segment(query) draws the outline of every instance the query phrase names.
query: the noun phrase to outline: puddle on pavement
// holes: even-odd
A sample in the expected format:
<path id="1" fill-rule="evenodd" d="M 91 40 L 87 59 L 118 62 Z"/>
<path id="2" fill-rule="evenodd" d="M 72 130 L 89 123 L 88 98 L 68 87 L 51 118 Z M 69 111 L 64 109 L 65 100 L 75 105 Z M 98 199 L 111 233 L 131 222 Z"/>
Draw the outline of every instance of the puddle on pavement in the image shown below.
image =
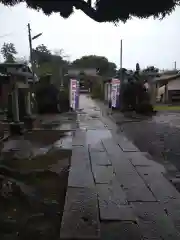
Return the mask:
<path id="1" fill-rule="evenodd" d="M 104 125 L 102 122 L 97 120 L 98 121 L 94 120 L 93 121 L 91 120 L 87 121 L 83 121 L 85 122 L 80 121 L 79 123 L 79 127 L 81 128 L 94 129 L 104 129 L 105 126 Z"/>
<path id="2" fill-rule="evenodd" d="M 44 129 L 60 130 L 64 130 L 69 131 L 71 130 L 71 123 L 66 122 L 64 123 L 59 124 L 59 122 L 51 122 L 49 123 L 43 123 L 41 127 Z"/>
<path id="3" fill-rule="evenodd" d="M 5 146 L 4 153 L 2 151 L 0 162 L 0 181 L 1 185 L 0 196 L 0 209 L 1 213 L 0 218 L 0 232 L 1 240 L 8 239 L 32 239 L 33 237 L 37 239 L 59 239 L 60 224 L 64 206 L 65 196 L 67 185 L 71 154 L 72 136 L 71 132 L 64 132 L 54 131 L 54 137 L 52 132 L 48 140 L 48 132 L 41 136 L 36 131 L 25 135 L 26 142 L 22 139 L 16 140 Z M 29 149 L 30 154 L 17 154 L 23 142 L 26 146 L 25 149 Z"/>
<path id="4" fill-rule="evenodd" d="M 159 114 L 153 117 L 152 120 L 153 121 L 156 123 L 165 124 L 167 124 L 171 127 L 175 127 L 180 128 L 180 114 L 178 113 L 167 113 L 169 114 L 165 113 L 167 114 Z"/>
<path id="5" fill-rule="evenodd" d="M 86 141 L 88 145 L 91 144 L 92 144 L 92 145 L 97 143 L 104 139 L 107 139 L 112 137 L 112 135 L 110 131 L 106 129 L 96 129 L 94 130 L 87 130 L 86 135 Z"/>
<path id="6" fill-rule="evenodd" d="M 53 146 L 57 148 L 64 149 L 72 149 L 72 137 L 73 137 L 71 132 L 65 132 L 67 133 L 63 136 L 64 137 L 54 143 Z"/>
<path id="7" fill-rule="evenodd" d="M 65 130 L 63 131 L 67 130 L 65 131 L 70 131 L 72 127 L 70 126 L 73 124 L 67 123 L 62 123 L 61 125 L 56 127 L 55 129 L 58 130 Z"/>

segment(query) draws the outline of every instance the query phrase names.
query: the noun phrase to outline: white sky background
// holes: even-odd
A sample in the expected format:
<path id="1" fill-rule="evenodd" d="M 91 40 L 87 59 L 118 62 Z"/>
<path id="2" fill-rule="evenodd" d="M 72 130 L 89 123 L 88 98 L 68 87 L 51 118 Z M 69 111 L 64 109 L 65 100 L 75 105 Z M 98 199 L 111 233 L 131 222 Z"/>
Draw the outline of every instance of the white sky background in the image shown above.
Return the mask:
<path id="1" fill-rule="evenodd" d="M 139 61 L 141 69 L 142 68 L 148 65 L 154 65 L 161 69 L 173 69 L 175 60 L 177 63 L 177 68 L 180 68 L 180 7 L 174 12 L 163 20 L 153 20 L 152 18 L 145 20 L 134 19 L 129 21 L 125 24 L 121 23 L 117 27 L 109 23 L 98 23 L 89 18 L 82 11 L 76 11 L 70 18 L 65 20 L 58 15 L 60 14 L 54 14 L 48 17 L 41 12 L 37 12 L 26 8 L 24 3 L 12 8 L 4 6 L 0 4 L 0 49 L 5 41 L 14 43 L 18 52 L 18 57 L 24 57 L 28 58 L 29 50 L 27 30 L 28 21 L 31 25 L 33 36 L 43 31 L 43 35 L 37 39 L 33 41 L 33 48 L 40 44 L 45 44 L 50 50 L 60 49 L 64 49 L 65 55 L 69 55 L 71 61 L 84 55 L 89 55 L 91 54 L 104 56 L 116 63 L 119 67 L 120 43 L 120 39 L 123 38 L 123 67 L 128 68 L 135 68 L 135 64 Z M 4 35 L 9 34 L 11 35 L 4 36 Z"/>

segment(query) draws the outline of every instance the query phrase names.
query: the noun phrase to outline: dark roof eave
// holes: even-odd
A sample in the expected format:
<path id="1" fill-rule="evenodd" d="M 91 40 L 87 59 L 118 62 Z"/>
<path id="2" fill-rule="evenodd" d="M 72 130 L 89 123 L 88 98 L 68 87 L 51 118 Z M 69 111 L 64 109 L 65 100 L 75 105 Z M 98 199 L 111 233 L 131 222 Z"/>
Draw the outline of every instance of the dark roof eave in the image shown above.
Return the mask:
<path id="1" fill-rule="evenodd" d="M 174 80 L 178 78 L 180 78 L 180 74 L 178 74 L 168 77 L 164 77 L 156 78 L 152 81 L 155 82 L 168 82 L 172 80 Z"/>

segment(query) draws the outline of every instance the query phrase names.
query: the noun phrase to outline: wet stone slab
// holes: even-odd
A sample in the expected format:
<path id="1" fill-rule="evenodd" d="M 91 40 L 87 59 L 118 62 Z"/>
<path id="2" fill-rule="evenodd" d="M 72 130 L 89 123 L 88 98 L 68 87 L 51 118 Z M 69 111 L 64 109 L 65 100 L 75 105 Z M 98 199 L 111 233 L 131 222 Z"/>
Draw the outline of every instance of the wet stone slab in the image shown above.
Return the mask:
<path id="1" fill-rule="evenodd" d="M 94 130 L 87 130 L 86 135 L 86 140 L 87 144 L 94 145 L 98 143 L 103 139 L 107 139 L 112 137 L 111 132 L 109 130 L 105 129 L 96 129 Z"/>
<path id="2" fill-rule="evenodd" d="M 179 199 L 180 202 L 180 194 L 170 182 L 160 173 L 154 170 L 154 167 L 137 167 L 136 169 L 141 176 L 149 187 L 158 201 L 165 202 L 169 201 L 172 199 Z"/>
<path id="3" fill-rule="evenodd" d="M 60 234 L 60 239 L 70 239 L 68 240 L 75 239 L 100 239 L 100 225 L 98 215 L 98 211 L 97 196 L 95 192 L 91 189 L 87 188 L 68 188 L 66 196 L 66 200 L 63 217 L 62 220 Z"/>
<path id="4" fill-rule="evenodd" d="M 72 149 L 72 134 L 71 132 L 67 132 L 60 140 L 57 141 L 52 145 L 56 148 L 71 149 Z"/>
<path id="5" fill-rule="evenodd" d="M 114 171 L 112 167 L 113 166 L 106 166 L 92 165 L 92 170 L 95 181 L 96 184 L 101 183 L 99 184 L 109 183 L 113 180 L 115 176 Z"/>
<path id="6" fill-rule="evenodd" d="M 73 134 L 73 138 L 72 145 L 75 146 L 85 146 L 86 144 L 86 130 L 77 129 Z"/>
<path id="7" fill-rule="evenodd" d="M 109 140 L 103 140 L 103 143 L 108 153 L 113 166 L 115 171 L 116 177 L 119 182 L 119 183 L 123 188 L 125 191 L 127 195 L 128 201 L 156 201 L 152 193 L 148 188 L 142 178 L 140 177 L 135 168 L 131 163 L 128 157 L 128 153 L 123 152 L 112 140 L 108 139 Z"/>
<path id="8" fill-rule="evenodd" d="M 105 149 L 101 141 L 98 142 L 93 144 L 89 144 L 89 150 L 93 152 L 104 152 L 105 150 Z"/>
<path id="9" fill-rule="evenodd" d="M 114 179 L 111 183 L 107 184 L 96 184 L 96 188 L 98 195 L 99 202 L 100 201 L 108 202 L 112 202 L 114 203 L 118 206 L 119 205 L 126 205 L 128 204 L 126 195 L 125 194 L 123 190 L 120 186 L 118 182 Z"/>
<path id="10" fill-rule="evenodd" d="M 135 212 L 138 218 L 138 223 L 140 227 L 140 229 L 144 238 L 145 239 L 149 240 L 156 239 L 161 240 L 159 239 L 170 240 L 178 240 L 180 237 L 180 235 L 170 218 L 167 215 L 163 209 L 163 207 L 157 202 L 153 202 L 155 203 L 133 203 Z"/>
<path id="11" fill-rule="evenodd" d="M 80 121 L 80 125 L 79 123 L 80 128 L 87 128 L 88 130 L 103 129 L 104 129 L 104 125 L 100 120 L 94 119 L 88 119 L 84 121 Z"/>
<path id="12" fill-rule="evenodd" d="M 34 148 L 32 149 L 32 153 L 31 157 L 37 157 L 39 154 L 39 156 L 44 155 L 48 153 L 48 150 L 49 152 L 52 147 L 53 146 L 51 146 L 47 146 L 49 147 L 39 148 Z"/>
<path id="13" fill-rule="evenodd" d="M 94 182 L 90 166 L 89 164 L 83 164 L 83 165 L 71 168 L 70 169 L 68 181 L 68 186 L 71 187 L 92 187 L 94 186 Z"/>
<path id="14" fill-rule="evenodd" d="M 94 165 L 99 165 L 108 166 L 112 165 L 110 160 L 106 152 L 100 152 L 94 151 L 90 151 L 91 163 L 94 167 Z"/>
<path id="15" fill-rule="evenodd" d="M 103 220 L 110 221 L 135 221 L 136 219 L 132 208 L 128 203 L 125 194 L 122 189 L 116 181 L 114 181 L 110 184 L 96 184 L 96 189 L 97 189 L 99 205 L 100 213 L 100 218 L 103 222 Z"/>
<path id="16" fill-rule="evenodd" d="M 124 152 L 136 152 L 140 151 L 137 147 L 124 136 L 123 135 L 119 135 L 116 137 L 117 139 L 118 144 Z"/>
<path id="17" fill-rule="evenodd" d="M 101 240 L 142 240 L 141 234 L 138 225 L 132 222 L 124 221 L 108 221 L 104 222 L 101 222 Z"/>
<path id="18" fill-rule="evenodd" d="M 66 123 L 62 123 L 57 127 L 54 129 L 61 130 L 66 131 L 64 130 L 69 131 L 73 130 L 72 129 L 72 123 L 64 122 Z"/>
<path id="19" fill-rule="evenodd" d="M 135 171 L 134 173 L 130 173 L 128 174 L 124 173 L 120 174 L 117 174 L 117 178 L 119 181 L 127 196 L 128 201 L 131 202 L 151 202 L 157 201 L 155 197 L 154 197 L 152 193 L 149 189 L 145 184 L 144 182 Z"/>
<path id="20" fill-rule="evenodd" d="M 74 146 L 72 150 L 71 163 L 70 172 L 69 170 L 68 186 L 73 187 L 92 187 L 94 186 L 94 182 L 90 164 L 90 162 L 88 150 L 86 147 L 76 146 Z"/>
<path id="21" fill-rule="evenodd" d="M 22 159 L 26 158 L 30 158 L 33 153 L 32 148 L 33 150 L 33 146 L 32 144 L 29 140 L 21 139 L 18 139 L 14 140 L 8 140 L 8 141 L 4 143 L 4 146 L 1 151 L 3 156 L 4 156 L 9 153 L 15 158 Z"/>
<path id="22" fill-rule="evenodd" d="M 141 152 L 128 152 L 127 154 L 128 158 L 134 166 L 150 166 L 152 165 L 152 161 L 150 160 L 146 157 L 145 153 Z"/>
<path id="23" fill-rule="evenodd" d="M 101 205 L 99 206 L 100 208 L 100 219 L 103 221 L 129 221 L 136 222 L 136 217 L 133 211 L 133 208 L 129 205 L 118 205 L 118 206 L 114 203 L 113 202 L 109 203 L 103 204 L 100 202 Z"/>
<path id="24" fill-rule="evenodd" d="M 144 166 L 149 167 L 147 166 L 154 168 L 153 172 L 165 173 L 166 171 L 163 165 L 160 164 L 147 157 L 148 156 L 147 153 L 143 152 L 128 152 L 127 155 L 128 158 L 135 167 L 146 167 Z"/>
<path id="25" fill-rule="evenodd" d="M 180 203 L 179 199 L 177 200 L 178 199 L 173 199 L 171 200 L 166 202 L 162 204 L 163 207 L 167 214 L 172 220 L 175 226 L 180 233 Z"/>
<path id="26" fill-rule="evenodd" d="M 82 163 L 86 162 L 90 163 L 88 148 L 83 146 L 73 146 L 72 150 L 71 163 L 72 167 L 74 165 L 80 164 L 84 164 Z"/>
<path id="27" fill-rule="evenodd" d="M 103 146 L 104 146 L 109 156 L 110 154 L 113 157 L 115 157 L 119 159 L 120 158 L 125 156 L 125 154 L 118 145 L 112 138 L 111 136 L 110 138 L 108 138 L 102 139 Z"/>

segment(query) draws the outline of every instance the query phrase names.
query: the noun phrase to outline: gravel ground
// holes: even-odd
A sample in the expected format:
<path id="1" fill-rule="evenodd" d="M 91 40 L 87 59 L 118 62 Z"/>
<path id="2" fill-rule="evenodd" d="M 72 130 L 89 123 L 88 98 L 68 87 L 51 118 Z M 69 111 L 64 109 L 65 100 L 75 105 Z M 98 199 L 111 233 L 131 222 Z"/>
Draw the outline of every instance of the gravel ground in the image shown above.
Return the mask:
<path id="1" fill-rule="evenodd" d="M 150 118 L 146 118 L 138 117 L 136 118 L 131 116 L 125 117 L 119 113 L 114 113 L 113 117 L 119 126 L 119 131 L 123 131 L 130 140 L 143 152 L 148 152 L 152 156 L 154 160 L 162 164 L 167 168 L 168 172 L 168 176 L 170 180 L 172 180 L 176 187 L 180 190 L 180 112 L 162 112 Z"/>

